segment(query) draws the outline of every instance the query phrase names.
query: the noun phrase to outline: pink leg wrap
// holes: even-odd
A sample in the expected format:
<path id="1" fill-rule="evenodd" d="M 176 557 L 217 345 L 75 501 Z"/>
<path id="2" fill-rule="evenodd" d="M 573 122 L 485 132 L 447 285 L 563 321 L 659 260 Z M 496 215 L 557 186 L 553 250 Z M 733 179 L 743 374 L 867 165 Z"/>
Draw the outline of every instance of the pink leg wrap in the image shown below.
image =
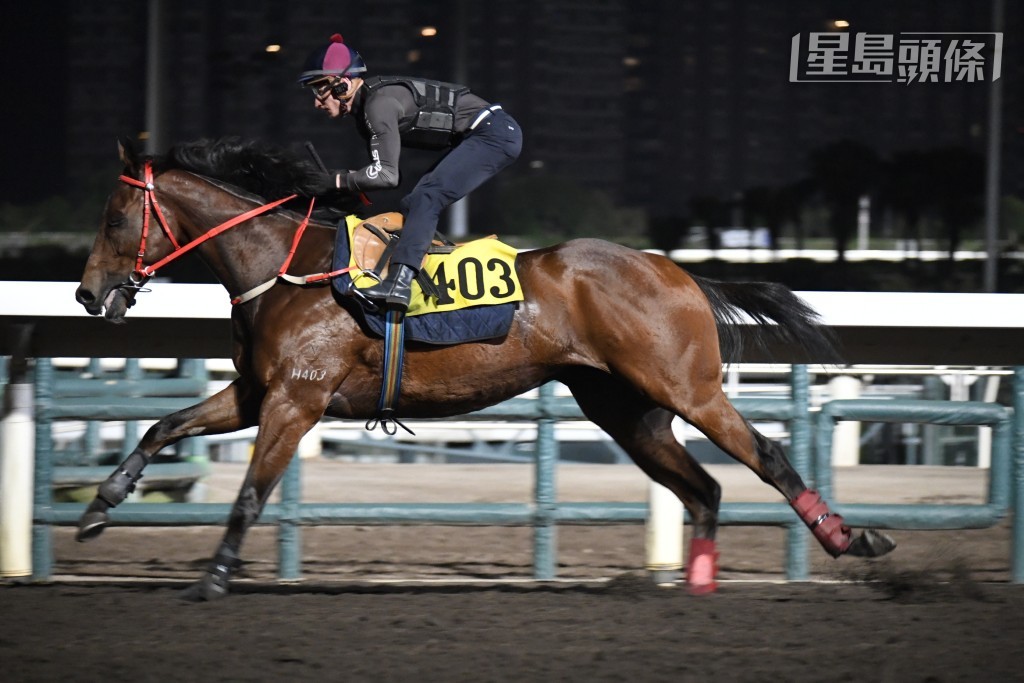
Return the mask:
<path id="1" fill-rule="evenodd" d="M 717 563 L 719 554 L 716 550 L 715 541 L 709 539 L 693 538 L 691 542 L 690 553 L 686 569 L 687 587 L 689 594 L 700 595 L 717 591 L 718 585 L 715 580 L 718 568 Z"/>
<path id="2" fill-rule="evenodd" d="M 835 557 L 842 555 L 849 547 L 852 541 L 852 534 L 850 528 L 845 525 L 841 516 L 830 511 L 827 505 L 816 491 L 808 489 L 804 491 L 789 503 L 812 532 L 814 536 L 829 554 Z"/>

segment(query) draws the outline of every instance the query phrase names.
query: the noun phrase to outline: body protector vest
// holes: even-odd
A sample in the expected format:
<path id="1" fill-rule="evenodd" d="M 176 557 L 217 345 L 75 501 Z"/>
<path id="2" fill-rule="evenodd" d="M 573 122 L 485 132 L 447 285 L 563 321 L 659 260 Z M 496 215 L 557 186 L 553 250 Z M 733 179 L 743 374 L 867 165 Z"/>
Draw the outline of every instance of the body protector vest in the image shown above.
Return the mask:
<path id="1" fill-rule="evenodd" d="M 413 115 L 400 119 L 399 126 L 403 146 L 431 150 L 443 149 L 453 145 L 455 134 L 455 114 L 459 97 L 469 91 L 469 87 L 434 80 L 395 76 L 376 76 L 365 80 L 364 85 L 371 93 L 382 86 L 393 85 L 402 85 L 412 93 L 417 109 Z"/>

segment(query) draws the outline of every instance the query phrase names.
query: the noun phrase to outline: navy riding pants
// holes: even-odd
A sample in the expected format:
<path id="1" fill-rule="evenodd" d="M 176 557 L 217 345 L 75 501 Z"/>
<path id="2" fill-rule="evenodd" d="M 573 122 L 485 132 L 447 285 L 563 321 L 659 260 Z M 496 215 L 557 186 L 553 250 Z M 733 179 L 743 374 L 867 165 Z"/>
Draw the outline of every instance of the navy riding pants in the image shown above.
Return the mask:
<path id="1" fill-rule="evenodd" d="M 434 236 L 440 212 L 478 187 L 517 159 L 522 149 L 522 133 L 518 124 L 510 115 L 499 109 L 487 116 L 436 164 L 433 169 L 422 177 L 413 189 L 399 204 L 404 217 L 402 236 L 391 258 L 391 262 L 404 264 L 418 270 Z"/>

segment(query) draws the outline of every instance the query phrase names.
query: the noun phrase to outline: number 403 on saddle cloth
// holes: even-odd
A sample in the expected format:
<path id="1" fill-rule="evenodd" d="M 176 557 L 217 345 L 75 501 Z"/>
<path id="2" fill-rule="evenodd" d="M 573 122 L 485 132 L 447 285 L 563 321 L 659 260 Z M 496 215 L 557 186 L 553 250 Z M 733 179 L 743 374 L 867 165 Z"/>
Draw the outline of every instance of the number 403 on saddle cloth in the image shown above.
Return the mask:
<path id="1" fill-rule="evenodd" d="M 418 284 L 414 282 L 410 304 L 406 315 L 411 317 L 425 314 L 457 310 L 470 307 L 510 303 L 525 300 L 515 268 L 516 249 L 494 238 L 483 238 L 461 245 L 449 254 L 428 254 L 422 268 L 442 293 L 441 299 L 424 296 Z M 369 287 L 376 281 L 368 277 L 355 277 L 354 282 L 356 287 Z M 348 225 L 350 232 L 355 225 Z"/>

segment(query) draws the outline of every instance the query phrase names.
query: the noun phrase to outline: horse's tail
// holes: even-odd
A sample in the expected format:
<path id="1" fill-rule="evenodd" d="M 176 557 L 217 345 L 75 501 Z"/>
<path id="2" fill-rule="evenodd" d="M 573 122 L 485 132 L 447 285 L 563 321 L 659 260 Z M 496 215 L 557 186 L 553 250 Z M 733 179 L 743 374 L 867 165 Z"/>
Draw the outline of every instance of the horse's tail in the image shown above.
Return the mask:
<path id="1" fill-rule="evenodd" d="M 766 282 L 723 282 L 691 275 L 708 300 L 714 316 L 719 336 L 721 353 L 724 363 L 741 361 L 745 342 L 752 342 L 761 352 L 770 353 L 769 344 L 778 343 L 801 350 L 806 362 L 830 364 L 842 362 L 837 339 L 833 332 L 823 324 L 818 313 L 783 284 Z M 749 325 L 751 319 L 756 325 Z"/>

